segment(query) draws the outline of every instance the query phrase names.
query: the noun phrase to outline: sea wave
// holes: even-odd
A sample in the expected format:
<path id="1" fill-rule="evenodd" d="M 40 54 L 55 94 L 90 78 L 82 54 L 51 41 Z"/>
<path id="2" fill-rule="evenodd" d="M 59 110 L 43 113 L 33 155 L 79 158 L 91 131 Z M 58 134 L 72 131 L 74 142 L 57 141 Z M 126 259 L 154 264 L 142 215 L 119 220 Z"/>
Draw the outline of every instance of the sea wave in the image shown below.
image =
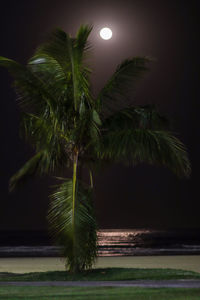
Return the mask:
<path id="1" fill-rule="evenodd" d="M 187 230 L 183 231 L 162 231 L 146 229 L 106 229 L 98 231 L 98 256 L 124 256 L 153 255 L 167 255 L 200 254 L 200 233 L 198 230 L 194 231 Z M 41 236 L 34 234 L 30 244 L 26 242 L 25 235 L 21 235 L 21 239 L 17 241 L 17 236 L 15 232 L 15 244 L 9 244 L 9 239 L 7 239 L 7 243 L 1 244 L 0 249 L 0 257 L 41 257 L 60 256 L 62 252 L 60 247 L 54 246 L 49 242 L 42 240 Z"/>

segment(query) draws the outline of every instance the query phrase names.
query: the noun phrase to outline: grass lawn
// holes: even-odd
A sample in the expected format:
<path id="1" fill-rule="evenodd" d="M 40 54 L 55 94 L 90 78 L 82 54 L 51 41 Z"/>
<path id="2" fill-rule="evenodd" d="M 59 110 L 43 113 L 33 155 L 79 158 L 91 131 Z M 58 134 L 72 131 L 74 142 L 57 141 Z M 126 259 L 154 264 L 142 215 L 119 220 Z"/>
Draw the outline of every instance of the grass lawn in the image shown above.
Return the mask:
<path id="1" fill-rule="evenodd" d="M 152 280 L 177 279 L 200 279 L 200 274 L 192 271 L 188 271 L 172 269 L 150 269 L 128 268 L 100 268 L 98 269 L 94 269 L 87 271 L 82 272 L 78 274 L 74 275 L 66 271 L 37 272 L 20 274 L 16 273 L 0 273 L 0 281 L 60 281 L 83 280 L 92 281 L 107 280 L 131 280 L 148 279 Z"/>
<path id="2" fill-rule="evenodd" d="M 58 300 L 69 299 L 80 300 L 84 299 L 91 300 L 154 300 L 200 300 L 200 289 L 176 289 L 166 288 L 158 289 L 142 288 L 126 287 L 128 288 L 116 287 L 10 287 L 4 287 L 0 287 L 0 299 L 3 300 L 34 299 L 38 299 L 42 300 L 49 299 Z"/>

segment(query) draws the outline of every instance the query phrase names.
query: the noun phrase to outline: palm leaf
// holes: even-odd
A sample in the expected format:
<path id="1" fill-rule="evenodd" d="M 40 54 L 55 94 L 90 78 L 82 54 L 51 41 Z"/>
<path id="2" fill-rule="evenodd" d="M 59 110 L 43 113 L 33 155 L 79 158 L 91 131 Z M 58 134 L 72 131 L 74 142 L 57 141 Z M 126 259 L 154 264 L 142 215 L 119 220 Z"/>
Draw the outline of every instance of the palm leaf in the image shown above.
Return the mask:
<path id="1" fill-rule="evenodd" d="M 38 117 L 32 114 L 24 114 L 21 123 L 21 133 L 25 134 L 27 140 L 34 146 L 36 153 L 10 180 L 10 190 L 13 190 L 17 185 L 21 185 L 23 183 L 32 176 L 37 175 L 47 174 L 54 173 L 58 169 L 63 169 L 69 166 L 70 162 L 70 158 L 66 150 L 66 145 L 67 143 L 66 138 L 60 129 L 59 125 L 55 126 L 55 124 L 50 122 L 44 118 Z"/>
<path id="2" fill-rule="evenodd" d="M 98 101 L 99 109 L 103 109 L 103 113 L 119 109 L 118 104 L 122 100 L 131 92 L 129 91 L 135 89 L 135 82 L 148 70 L 147 65 L 150 61 L 150 59 L 146 57 L 133 57 L 135 58 L 125 60 L 119 65 L 114 73 L 100 92 L 98 96 Z"/>
<path id="3" fill-rule="evenodd" d="M 10 180 L 9 187 L 10 191 L 12 191 L 16 188 L 17 184 L 18 186 L 24 183 L 27 179 L 31 177 L 38 172 L 38 168 L 40 160 L 41 160 L 44 154 L 42 150 L 41 152 L 39 152 L 30 159 L 25 164 L 17 173 L 12 176 Z"/>
<path id="4" fill-rule="evenodd" d="M 105 118 L 102 125 L 103 131 L 106 130 L 115 130 L 123 128 L 123 129 L 128 128 L 126 129 L 135 128 L 158 129 L 167 129 L 169 126 L 169 121 L 163 116 L 158 113 L 154 105 L 147 105 L 145 106 L 139 106 L 133 107 L 135 106 L 126 107 L 110 115 L 109 117 Z"/>
<path id="5" fill-rule="evenodd" d="M 0 65 L 6 67 L 11 74 L 14 78 L 14 85 L 17 91 L 18 95 L 18 101 L 22 108 L 29 112 L 32 111 L 38 113 L 45 110 L 47 105 L 52 112 L 54 109 L 55 103 L 54 99 L 48 91 L 48 90 L 41 78 L 37 77 L 31 70 L 31 69 L 18 63 L 13 60 L 4 57 L 0 57 Z"/>
<path id="6" fill-rule="evenodd" d="M 75 39 L 71 38 L 70 36 L 60 29 L 56 29 L 51 35 L 48 42 L 38 48 L 30 63 L 36 62 L 39 60 L 44 62 L 42 64 L 38 64 L 38 67 L 45 67 L 42 65 L 46 65 L 48 69 L 52 69 L 53 65 L 56 66 L 57 74 L 62 74 L 58 76 L 62 79 L 64 75 L 66 81 L 71 88 L 71 95 L 73 98 L 73 102 L 75 110 L 78 110 L 83 93 L 90 102 L 90 94 L 88 78 L 89 72 L 87 67 L 83 67 L 83 63 L 82 59 L 84 56 L 84 51 L 86 51 L 87 38 L 91 30 L 91 28 L 87 26 L 82 26 L 77 34 L 77 38 Z"/>
<path id="7" fill-rule="evenodd" d="M 126 129 L 121 128 L 120 130 L 112 131 L 105 133 L 103 140 L 102 150 L 98 155 L 103 158 L 112 159 L 117 162 L 124 162 L 130 164 L 135 164 L 145 162 L 151 164 L 156 164 L 160 166 L 164 166 L 170 169 L 179 176 L 189 176 L 191 169 L 190 164 L 184 144 L 177 138 L 170 133 L 170 132 L 159 130 L 141 129 L 143 128 L 135 129 Z"/>
<path id="8" fill-rule="evenodd" d="M 86 54 L 90 48 L 90 44 L 88 42 L 88 38 L 92 30 L 92 26 L 86 25 L 81 25 L 76 35 L 76 41 L 75 43 L 76 53 L 79 63 L 83 64 L 82 63 L 83 59 L 87 58 L 86 57 Z"/>
<path id="9" fill-rule="evenodd" d="M 73 197 L 72 193 L 73 187 L 73 183 L 71 179 L 65 179 L 64 182 L 59 185 L 55 193 L 51 195 L 51 203 L 48 215 L 51 231 L 60 245 L 63 247 L 63 251 L 66 258 L 66 267 L 72 271 L 76 271 L 90 268 L 96 258 L 96 253 L 97 249 L 96 242 L 97 237 L 96 234 L 96 225 L 91 197 L 91 189 L 84 186 L 81 182 L 77 182 L 76 187 L 76 199 L 75 212 L 73 212 Z M 75 224 L 73 224 L 73 214 L 75 219 L 74 220 Z"/>

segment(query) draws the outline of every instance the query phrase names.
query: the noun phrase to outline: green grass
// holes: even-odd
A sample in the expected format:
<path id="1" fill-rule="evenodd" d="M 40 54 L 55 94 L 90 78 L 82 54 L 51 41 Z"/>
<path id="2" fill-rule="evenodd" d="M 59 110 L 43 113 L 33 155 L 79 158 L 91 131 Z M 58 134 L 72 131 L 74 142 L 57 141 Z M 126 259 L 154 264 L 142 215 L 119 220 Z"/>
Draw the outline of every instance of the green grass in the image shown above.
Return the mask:
<path id="1" fill-rule="evenodd" d="M 174 269 L 147 269 L 125 268 L 102 268 L 100 269 L 93 269 L 89 271 L 85 271 L 75 275 L 68 273 L 70 272 L 64 271 L 40 272 L 19 274 L 15 273 L 0 273 L 0 281 L 70 281 L 80 280 L 87 281 L 116 280 L 129 280 L 148 279 L 152 280 L 177 279 L 200 279 L 200 273 L 195 272 L 191 271 L 178 270 Z"/>
<path id="2" fill-rule="evenodd" d="M 200 300 L 200 289 L 178 289 L 164 288 L 160 289 L 140 288 L 129 287 L 125 288 L 111 287 L 10 287 L 12 286 L 6 287 L 0 287 L 0 299 L 3 300 L 34 299 L 47 300 L 45 299 L 61 300 L 65 299 L 81 300 L 85 299 L 90 300 Z"/>

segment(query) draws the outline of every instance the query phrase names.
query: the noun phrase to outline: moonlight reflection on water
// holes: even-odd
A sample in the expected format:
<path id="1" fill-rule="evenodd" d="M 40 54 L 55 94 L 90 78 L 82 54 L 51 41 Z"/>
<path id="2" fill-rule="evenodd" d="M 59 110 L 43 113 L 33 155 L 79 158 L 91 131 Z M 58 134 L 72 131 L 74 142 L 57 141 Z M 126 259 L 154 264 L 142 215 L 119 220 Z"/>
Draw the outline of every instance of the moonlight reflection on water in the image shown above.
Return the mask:
<path id="1" fill-rule="evenodd" d="M 159 255 L 200 254 L 200 230 L 189 230 L 163 231 L 148 229 L 104 229 L 98 231 L 98 243 L 99 247 L 98 252 L 98 256 L 140 256 Z M 3 243 L 0 247 L 0 257 L 53 257 L 60 256 L 60 248 L 56 246 L 52 246 L 52 243 L 45 241 L 41 236 L 31 240 L 31 243 L 21 242 L 19 244 L 19 238 L 15 236 L 17 243 L 10 245 Z M 21 241 L 27 241 L 26 236 L 22 236 Z"/>
<path id="2" fill-rule="evenodd" d="M 143 234 L 147 234 L 151 232 L 150 230 L 138 229 L 139 230 L 123 229 L 116 229 L 108 230 L 110 229 L 105 229 L 103 230 L 99 230 L 98 234 L 98 238 L 99 242 L 98 241 L 99 246 L 130 246 L 136 246 L 141 239 L 140 236 Z"/>

